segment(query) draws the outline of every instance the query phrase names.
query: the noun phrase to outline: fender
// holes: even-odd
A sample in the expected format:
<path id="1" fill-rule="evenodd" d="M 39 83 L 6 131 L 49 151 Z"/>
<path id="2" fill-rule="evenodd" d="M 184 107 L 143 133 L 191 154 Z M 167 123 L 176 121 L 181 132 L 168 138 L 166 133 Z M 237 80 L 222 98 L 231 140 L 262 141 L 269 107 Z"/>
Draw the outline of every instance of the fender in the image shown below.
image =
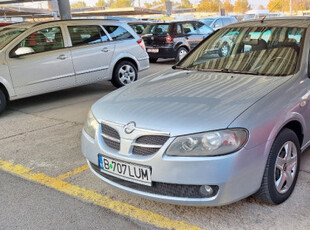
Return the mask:
<path id="1" fill-rule="evenodd" d="M 306 123 L 304 118 L 301 114 L 292 111 L 292 112 L 286 114 L 280 119 L 278 121 L 274 126 L 269 135 L 268 140 L 269 141 L 272 143 L 281 130 L 290 122 L 293 121 L 297 121 L 301 124 L 303 132 L 305 130 L 307 130 Z M 304 144 L 303 142 L 302 144 Z"/>
<path id="2" fill-rule="evenodd" d="M 183 46 L 187 48 L 189 51 L 190 49 L 188 45 L 189 44 L 184 43 L 186 42 L 181 41 L 179 42 L 174 45 L 174 49 L 177 50 L 178 50 L 179 47 Z"/>
<path id="3" fill-rule="evenodd" d="M 8 81 L 4 78 L 0 76 L 0 82 L 6 89 L 9 95 L 9 100 L 14 100 L 12 99 L 16 96 L 15 91 L 11 83 L 11 82 Z"/>

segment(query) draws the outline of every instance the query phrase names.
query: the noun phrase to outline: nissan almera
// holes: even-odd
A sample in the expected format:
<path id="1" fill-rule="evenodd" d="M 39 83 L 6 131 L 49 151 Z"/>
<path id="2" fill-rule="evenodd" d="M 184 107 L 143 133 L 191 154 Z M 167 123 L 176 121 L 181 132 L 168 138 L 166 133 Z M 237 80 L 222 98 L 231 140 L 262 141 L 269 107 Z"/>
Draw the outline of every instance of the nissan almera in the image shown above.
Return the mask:
<path id="1" fill-rule="evenodd" d="M 92 172 L 105 182 L 124 191 L 143 197 L 159 201 L 187 205 L 204 205 L 209 206 L 229 204 L 254 194 L 258 198 L 266 202 L 277 204 L 284 202 L 293 192 L 298 176 L 301 154 L 310 144 L 310 111 L 309 34 L 310 18 L 296 17 L 244 22 L 230 25 L 219 30 L 201 43 L 171 70 L 147 77 L 113 92 L 96 102 L 92 107 L 82 132 L 82 151 L 86 158 Z M 234 36 L 227 56 L 220 55 L 217 44 L 233 32 Z"/>

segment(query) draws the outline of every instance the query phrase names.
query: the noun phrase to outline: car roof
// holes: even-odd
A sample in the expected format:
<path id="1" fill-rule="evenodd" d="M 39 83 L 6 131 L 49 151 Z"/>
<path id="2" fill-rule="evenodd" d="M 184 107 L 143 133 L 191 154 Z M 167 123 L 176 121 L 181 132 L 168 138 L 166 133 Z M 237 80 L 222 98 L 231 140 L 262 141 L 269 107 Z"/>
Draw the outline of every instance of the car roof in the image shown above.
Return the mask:
<path id="1" fill-rule="evenodd" d="M 55 20 L 40 22 L 25 22 L 13 24 L 7 27 L 10 28 L 24 28 L 26 29 L 38 26 L 40 25 L 49 24 L 60 22 L 75 22 L 73 23 L 79 22 L 83 23 L 84 22 L 88 23 L 95 22 L 93 23 L 104 22 L 112 22 L 116 24 L 126 24 L 123 22 L 118 20 L 108 19 L 72 19 L 68 20 Z"/>
<path id="2" fill-rule="evenodd" d="M 180 23 L 193 22 L 197 22 L 200 20 L 196 19 L 193 19 L 189 20 L 175 20 L 171 21 L 157 22 L 152 22 L 149 24 L 165 24 Z"/>
<path id="3" fill-rule="evenodd" d="M 258 20 L 249 20 L 236 23 L 226 26 L 226 28 L 233 27 L 259 27 L 263 26 L 278 27 L 289 27 L 302 28 L 306 28 L 310 26 L 310 17 L 304 16 L 296 16 L 294 17 L 285 17 L 269 18 L 265 18 L 262 22 L 262 19 Z"/>

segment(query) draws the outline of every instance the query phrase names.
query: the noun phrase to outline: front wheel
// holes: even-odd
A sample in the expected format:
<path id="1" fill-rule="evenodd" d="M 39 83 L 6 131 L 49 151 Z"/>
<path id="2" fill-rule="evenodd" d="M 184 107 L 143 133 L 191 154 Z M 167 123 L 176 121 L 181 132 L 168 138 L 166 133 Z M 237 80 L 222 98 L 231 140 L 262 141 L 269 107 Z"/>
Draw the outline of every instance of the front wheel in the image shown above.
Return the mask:
<path id="1" fill-rule="evenodd" d="M 121 61 L 121 62 L 117 64 L 113 73 L 113 76 L 111 81 L 114 86 L 118 88 L 129 84 L 137 80 L 137 76 L 138 76 L 136 67 L 135 67 L 133 63 L 129 61 Z"/>
<path id="2" fill-rule="evenodd" d="M 3 91 L 0 89 L 0 114 L 4 111 L 7 105 L 7 100 L 5 95 Z"/>
<path id="3" fill-rule="evenodd" d="M 177 62 L 181 60 L 188 54 L 188 50 L 184 47 L 180 47 L 177 52 L 176 62 L 177 60 Z"/>
<path id="4" fill-rule="evenodd" d="M 300 153 L 301 153 L 299 141 L 297 135 L 292 130 L 285 128 L 279 134 L 276 138 L 272 146 L 267 162 L 261 186 L 258 192 L 254 196 L 265 202 L 273 204 L 279 204 L 283 202 L 289 198 L 294 189 L 298 176 L 299 172 L 300 160 Z"/>

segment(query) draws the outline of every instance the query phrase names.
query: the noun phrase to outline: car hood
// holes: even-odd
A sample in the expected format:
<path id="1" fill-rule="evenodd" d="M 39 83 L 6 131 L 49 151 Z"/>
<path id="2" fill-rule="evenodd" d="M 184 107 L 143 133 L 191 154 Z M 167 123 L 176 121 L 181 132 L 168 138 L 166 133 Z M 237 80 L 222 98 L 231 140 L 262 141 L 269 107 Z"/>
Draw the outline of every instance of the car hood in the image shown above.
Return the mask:
<path id="1" fill-rule="evenodd" d="M 104 120 L 125 125 L 133 120 L 138 128 L 169 132 L 171 136 L 175 136 L 187 134 L 227 128 L 231 122 L 235 119 L 243 112 L 261 98 L 289 79 L 289 77 L 271 77 L 247 75 L 240 75 L 225 73 L 188 71 L 178 70 L 165 71 L 166 72 L 145 78 L 111 93 L 99 100 L 93 105 L 92 110 L 94 115 L 99 122 Z"/>

